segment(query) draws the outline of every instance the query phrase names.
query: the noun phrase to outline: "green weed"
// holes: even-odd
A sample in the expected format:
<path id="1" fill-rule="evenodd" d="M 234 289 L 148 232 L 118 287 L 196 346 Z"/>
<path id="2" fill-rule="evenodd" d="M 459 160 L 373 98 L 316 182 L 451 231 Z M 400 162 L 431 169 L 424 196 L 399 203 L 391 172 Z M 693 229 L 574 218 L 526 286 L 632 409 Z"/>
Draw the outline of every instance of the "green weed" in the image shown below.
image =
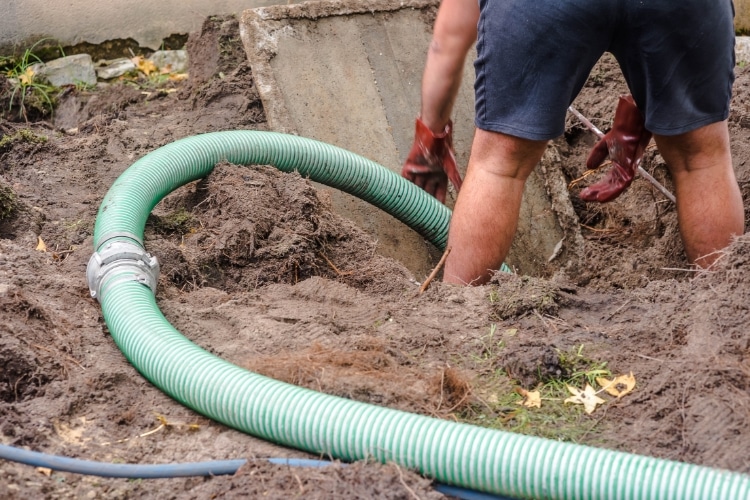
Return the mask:
<path id="1" fill-rule="evenodd" d="M 498 351 L 504 346 L 503 340 L 497 340 L 497 324 L 492 323 L 488 333 L 480 339 L 482 346 L 479 360 L 490 360 L 497 356 Z"/>
<path id="2" fill-rule="evenodd" d="M 31 47 L 26 49 L 19 60 L 14 60 L 8 64 L 9 58 L 5 58 L 6 74 L 12 85 L 9 102 L 9 110 L 13 110 L 14 106 L 18 108 L 18 116 L 28 122 L 28 110 L 33 109 L 43 115 L 52 114 L 54 110 L 54 101 L 57 88 L 46 83 L 37 78 L 32 66 L 38 63 L 42 63 L 41 59 L 33 52 L 37 45 L 45 40 L 40 40 Z"/>
<path id="3" fill-rule="evenodd" d="M 14 61 L 13 57 L 7 56 L 0 56 L 0 71 L 5 72 L 6 72 L 13 63 Z"/>
<path id="4" fill-rule="evenodd" d="M 79 92 L 90 91 L 95 89 L 96 88 L 96 84 L 89 84 L 85 82 L 80 81 L 76 81 L 74 86 L 76 91 Z"/>
<path id="5" fill-rule="evenodd" d="M 583 344 L 576 348 L 568 351 L 563 351 L 557 350 L 559 358 L 559 363 L 563 371 L 566 375 L 564 382 L 570 385 L 583 387 L 587 383 L 593 387 L 595 387 L 597 377 L 611 377 L 612 373 L 607 367 L 607 362 L 599 362 L 589 358 L 583 354 L 584 345 Z"/>

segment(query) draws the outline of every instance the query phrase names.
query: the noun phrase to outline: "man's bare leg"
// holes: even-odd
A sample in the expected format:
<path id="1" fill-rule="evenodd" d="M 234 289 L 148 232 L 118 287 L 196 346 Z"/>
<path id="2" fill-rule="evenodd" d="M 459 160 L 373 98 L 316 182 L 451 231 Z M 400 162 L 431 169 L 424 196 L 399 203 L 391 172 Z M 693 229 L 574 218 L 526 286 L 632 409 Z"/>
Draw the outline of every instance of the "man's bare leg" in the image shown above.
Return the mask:
<path id="1" fill-rule="evenodd" d="M 675 184 L 679 228 L 688 261 L 704 268 L 713 264 L 719 255 L 715 253 L 729 245 L 733 237 L 744 233 L 744 207 L 738 184 L 733 170 L 727 121 L 715 123 L 687 133 L 674 136 L 654 136 L 658 147 L 668 166 Z"/>
<path id="2" fill-rule="evenodd" d="M 450 226 L 448 245 L 452 249 L 445 263 L 444 282 L 477 285 L 486 283 L 506 258 L 516 230 L 525 182 L 545 151 L 547 141 L 532 141 L 503 134 L 478 129 L 475 134 L 466 177 L 456 203 Z"/>

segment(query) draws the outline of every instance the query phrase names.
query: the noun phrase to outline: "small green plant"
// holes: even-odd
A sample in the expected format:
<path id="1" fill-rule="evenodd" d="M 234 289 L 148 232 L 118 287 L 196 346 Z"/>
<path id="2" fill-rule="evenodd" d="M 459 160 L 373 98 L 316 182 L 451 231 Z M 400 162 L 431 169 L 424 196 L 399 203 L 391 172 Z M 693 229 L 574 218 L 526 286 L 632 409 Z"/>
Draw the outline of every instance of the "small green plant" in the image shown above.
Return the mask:
<path id="1" fill-rule="evenodd" d="M 488 334 L 482 337 L 481 339 L 483 346 L 482 353 L 482 357 L 486 359 L 493 358 L 497 352 L 497 348 L 502 348 L 502 340 L 496 345 L 497 324 L 492 323 L 489 330 Z"/>
<path id="2" fill-rule="evenodd" d="M 5 72 L 9 66 L 13 64 L 13 58 L 9 56 L 0 56 L 0 71 L 1 71 Z"/>
<path id="3" fill-rule="evenodd" d="M 74 86 L 76 91 L 79 92 L 94 90 L 97 86 L 95 84 L 91 84 L 84 82 L 80 81 L 76 81 Z"/>
<path id="4" fill-rule="evenodd" d="M 607 367 L 607 362 L 599 362 L 591 359 L 583 355 L 584 344 L 581 344 L 578 348 L 567 351 L 563 351 L 557 350 L 559 357 L 559 363 L 566 376 L 561 382 L 571 385 L 578 385 L 582 386 L 587 383 L 595 387 L 597 377 L 611 377 L 612 373 Z"/>
<path id="5" fill-rule="evenodd" d="M 478 358 L 474 359 L 479 362 L 496 360 L 501 350 L 505 348 L 506 344 L 506 338 L 513 336 L 517 333 L 517 329 L 511 328 L 498 332 L 498 325 L 495 323 L 490 323 L 489 332 L 479 339 L 481 346 L 481 351 Z"/>
<path id="6" fill-rule="evenodd" d="M 170 75 L 158 72 L 151 72 L 147 77 L 146 81 L 144 85 L 149 88 L 156 89 L 165 85 L 170 81 Z"/>
<path id="7" fill-rule="evenodd" d="M 52 114 L 54 107 L 54 95 L 57 89 L 37 78 L 32 66 L 43 61 L 32 51 L 44 40 L 40 40 L 24 51 L 20 59 L 10 64 L 10 69 L 6 69 L 6 75 L 12 84 L 12 88 L 9 103 L 9 111 L 18 106 L 18 116 L 28 122 L 28 115 L 27 108 L 37 109 L 42 115 Z M 8 65 L 6 60 L 6 68 Z"/>

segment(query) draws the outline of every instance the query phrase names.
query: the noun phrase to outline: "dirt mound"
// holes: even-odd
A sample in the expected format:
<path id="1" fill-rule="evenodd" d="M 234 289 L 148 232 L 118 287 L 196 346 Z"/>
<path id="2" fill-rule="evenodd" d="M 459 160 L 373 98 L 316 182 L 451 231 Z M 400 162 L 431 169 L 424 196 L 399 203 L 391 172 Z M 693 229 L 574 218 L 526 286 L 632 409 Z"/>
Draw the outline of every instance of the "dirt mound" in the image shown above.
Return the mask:
<path id="1" fill-rule="evenodd" d="M 295 174 L 284 174 L 272 167 L 247 167 L 220 163 L 206 179 L 194 183 L 170 195 L 155 212 L 148 224 L 147 240 L 154 253 L 164 257 L 163 276 L 182 289 L 195 289 L 207 286 L 232 292 L 255 289 L 270 283 L 297 283 L 314 276 L 328 277 L 368 289 L 385 291 L 394 287 L 402 289 L 408 278 L 408 271 L 398 263 L 375 254 L 374 242 L 353 224 L 332 212 L 328 201 L 321 198 L 310 182 Z"/>

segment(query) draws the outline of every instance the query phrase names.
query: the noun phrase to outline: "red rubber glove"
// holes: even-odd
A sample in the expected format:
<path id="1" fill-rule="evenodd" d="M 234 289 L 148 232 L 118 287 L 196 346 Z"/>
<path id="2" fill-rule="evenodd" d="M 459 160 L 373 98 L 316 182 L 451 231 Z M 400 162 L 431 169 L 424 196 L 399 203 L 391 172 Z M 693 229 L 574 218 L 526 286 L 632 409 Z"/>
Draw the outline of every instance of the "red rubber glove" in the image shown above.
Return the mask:
<path id="1" fill-rule="evenodd" d="M 452 122 L 448 123 L 442 133 L 435 134 L 417 117 L 414 143 L 402 169 L 401 175 L 444 203 L 447 190 L 447 182 L 448 178 L 459 192 L 462 182 L 456 163 L 452 140 Z"/>
<path id="2" fill-rule="evenodd" d="M 652 135 L 645 127 L 645 119 L 633 100 L 632 95 L 621 96 L 616 110 L 612 129 L 594 146 L 587 160 L 586 165 L 588 169 L 597 169 L 604 161 L 609 156 L 612 161 L 612 167 L 600 181 L 582 190 L 579 195 L 581 199 L 588 201 L 607 202 L 615 199 L 631 185 L 642 157 Z"/>

